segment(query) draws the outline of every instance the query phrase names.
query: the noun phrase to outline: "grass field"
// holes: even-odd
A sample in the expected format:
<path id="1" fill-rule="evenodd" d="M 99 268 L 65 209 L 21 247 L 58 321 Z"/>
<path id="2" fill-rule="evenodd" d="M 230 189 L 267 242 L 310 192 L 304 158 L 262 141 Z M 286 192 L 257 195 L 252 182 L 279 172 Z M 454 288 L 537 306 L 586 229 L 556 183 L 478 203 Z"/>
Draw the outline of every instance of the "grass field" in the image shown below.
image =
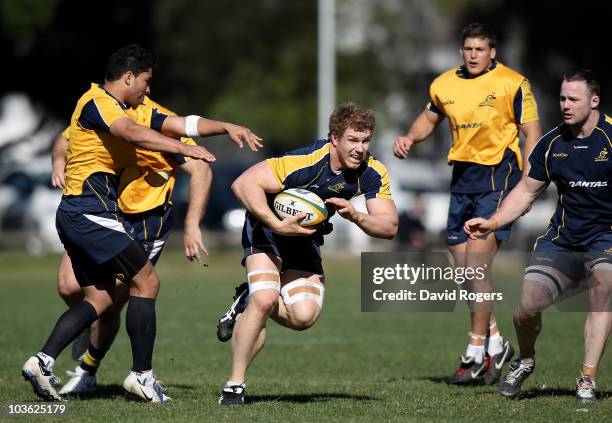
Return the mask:
<path id="1" fill-rule="evenodd" d="M 327 286 L 324 311 L 316 327 L 304 332 L 291 332 L 271 322 L 267 344 L 250 369 L 248 383 L 248 407 L 222 408 L 217 405 L 218 393 L 229 372 L 230 347 L 215 340 L 215 320 L 224 312 L 236 282 L 243 279 L 239 252 L 211 255 L 207 269 L 186 262 L 178 252 L 166 251 L 158 266 L 163 288 L 157 303 L 157 339 L 154 358 L 155 372 L 168 387 L 174 402 L 166 406 L 129 402 L 123 398 L 120 385 L 132 365 L 129 341 L 123 329 L 98 373 L 99 392 L 91 398 L 68 401 L 69 415 L 56 421 L 143 421 L 150 420 L 217 421 L 221 420 L 246 421 L 345 421 L 520 420 L 524 421 L 609 420 L 612 414 L 612 361 L 609 354 L 604 359 L 600 370 L 599 391 L 606 397 L 593 406 L 578 406 L 574 400 L 575 378 L 581 363 L 583 313 L 551 313 L 545 317 L 544 330 L 538 344 L 538 369 L 526 383 L 524 398 L 518 401 L 508 401 L 498 395 L 495 387 L 458 387 L 445 385 L 441 380 L 455 369 L 466 338 L 468 316 L 457 313 L 360 313 L 359 258 L 326 260 Z M 55 277 L 59 256 L 33 258 L 20 253 L 4 252 L 0 254 L 0 403 L 3 407 L 0 420 L 10 419 L 6 414 L 6 404 L 36 401 L 31 388 L 20 376 L 20 368 L 27 357 L 38 351 L 64 307 L 55 291 Z M 502 332 L 516 345 L 509 312 L 497 316 Z M 55 373 L 65 381 L 64 371 L 76 366 L 65 351 L 57 361 Z"/>

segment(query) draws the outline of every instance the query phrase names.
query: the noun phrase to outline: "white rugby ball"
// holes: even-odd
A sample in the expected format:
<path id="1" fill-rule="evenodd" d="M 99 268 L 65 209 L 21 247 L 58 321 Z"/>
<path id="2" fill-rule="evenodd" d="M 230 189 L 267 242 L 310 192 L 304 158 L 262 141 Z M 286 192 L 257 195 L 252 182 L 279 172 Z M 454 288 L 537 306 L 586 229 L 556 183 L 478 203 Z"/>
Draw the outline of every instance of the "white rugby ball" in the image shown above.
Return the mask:
<path id="1" fill-rule="evenodd" d="M 304 212 L 306 216 L 301 222 L 301 226 L 308 227 L 318 225 L 326 220 L 328 213 L 327 209 L 323 201 L 319 196 L 308 190 L 297 188 L 292 188 L 280 192 L 274 199 L 274 209 L 277 215 L 282 219 L 294 216 L 300 212 Z"/>

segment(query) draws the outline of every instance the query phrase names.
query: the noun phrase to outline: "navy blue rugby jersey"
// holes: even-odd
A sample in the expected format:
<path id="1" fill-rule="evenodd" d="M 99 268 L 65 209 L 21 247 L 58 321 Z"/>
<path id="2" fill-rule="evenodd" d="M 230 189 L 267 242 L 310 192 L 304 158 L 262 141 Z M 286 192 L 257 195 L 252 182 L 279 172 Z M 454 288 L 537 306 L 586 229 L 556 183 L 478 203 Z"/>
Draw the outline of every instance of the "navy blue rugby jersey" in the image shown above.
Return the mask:
<path id="1" fill-rule="evenodd" d="M 354 197 L 363 194 L 367 200 L 374 198 L 392 199 L 390 188 L 390 180 L 388 172 L 384 165 L 369 154 L 359 168 L 354 170 L 350 169 L 337 172 L 332 171 L 330 165 L 330 140 L 319 140 L 305 147 L 287 153 L 280 157 L 272 158 L 266 160 L 272 170 L 275 178 L 282 189 L 299 188 L 310 190 L 324 200 L 334 197 L 343 198 L 349 200 Z"/>
<path id="2" fill-rule="evenodd" d="M 338 172 L 331 171 L 330 162 L 330 140 L 320 140 L 301 148 L 297 149 L 287 153 L 280 157 L 271 158 L 266 160 L 270 167 L 275 178 L 282 189 L 299 188 L 310 190 L 324 200 L 334 197 L 343 198 L 348 200 L 363 194 L 367 200 L 375 198 L 392 199 L 390 188 L 390 177 L 385 166 L 369 154 L 358 169 L 349 169 Z M 268 201 L 271 206 L 275 193 L 268 196 Z M 328 219 L 334 214 L 335 210 L 329 208 Z M 321 235 L 319 230 L 315 235 L 318 240 Z"/>
<path id="3" fill-rule="evenodd" d="M 567 125 L 563 124 L 550 131 L 541 138 L 529 158 L 531 165 L 529 176 L 539 181 L 552 182 L 556 184 L 559 197 L 556 210 L 551 219 L 546 236 L 556 243 L 569 246 L 584 246 L 593 237 L 603 232 L 612 231 L 612 191 L 609 184 L 612 178 L 612 119 L 602 113 L 591 135 L 585 138 L 576 138 Z"/>

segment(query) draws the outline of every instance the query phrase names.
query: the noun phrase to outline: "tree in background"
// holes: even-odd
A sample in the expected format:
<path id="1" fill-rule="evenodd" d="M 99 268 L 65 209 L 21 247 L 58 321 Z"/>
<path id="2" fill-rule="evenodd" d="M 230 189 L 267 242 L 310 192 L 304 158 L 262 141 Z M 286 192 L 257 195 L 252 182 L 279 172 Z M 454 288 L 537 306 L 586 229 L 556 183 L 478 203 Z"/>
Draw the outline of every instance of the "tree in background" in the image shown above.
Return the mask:
<path id="1" fill-rule="evenodd" d="M 3 56 L 4 85 L 0 89 L 0 95 L 16 91 L 26 92 L 58 120 L 65 121 L 72 111 L 75 101 L 91 81 L 102 80 L 107 56 L 119 46 L 135 42 L 151 47 L 160 65 L 154 77 L 153 97 L 182 113 L 193 112 L 244 123 L 264 136 L 269 153 L 305 144 L 316 136 L 317 2 L 276 0 L 222 1 L 181 0 L 85 2 L 73 0 L 3 0 L 0 4 L 0 46 Z M 558 83 L 561 73 L 575 67 L 588 67 L 599 73 L 605 86 L 607 73 L 600 55 L 606 50 L 608 5 L 603 1 L 583 0 L 578 7 L 568 0 L 555 2 L 484 0 L 337 0 L 337 101 L 353 100 L 377 111 L 379 136 L 386 128 L 395 134 L 404 131 L 408 118 L 419 113 L 427 102 L 427 87 L 436 74 L 461 62 L 458 53 L 458 34 L 466 23 L 479 20 L 493 28 L 499 35 L 501 59 L 530 77 L 542 111 L 544 128 L 556 124 Z M 442 143 L 448 142 L 442 130 L 437 138 L 416 153 L 438 157 Z M 562 18 L 551 19 L 550 7 Z"/>

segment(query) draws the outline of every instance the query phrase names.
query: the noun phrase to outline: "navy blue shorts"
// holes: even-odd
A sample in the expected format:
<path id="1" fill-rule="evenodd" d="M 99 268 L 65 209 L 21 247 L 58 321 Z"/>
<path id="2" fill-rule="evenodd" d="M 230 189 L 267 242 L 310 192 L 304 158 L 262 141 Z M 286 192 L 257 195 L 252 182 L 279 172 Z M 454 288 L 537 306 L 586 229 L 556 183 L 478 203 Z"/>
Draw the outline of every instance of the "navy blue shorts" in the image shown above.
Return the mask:
<path id="1" fill-rule="evenodd" d="M 168 205 L 161 206 L 147 212 L 136 214 L 123 214 L 124 218 L 133 228 L 136 239 L 140 241 L 151 262 L 155 265 L 160 256 L 170 232 L 173 222 L 174 216 L 172 207 Z"/>
<path id="2" fill-rule="evenodd" d="M 597 235 L 588 240 L 582 245 L 565 246 L 555 243 L 553 239 L 556 234 L 549 230 L 546 235 L 541 237 L 537 240 L 532 254 L 529 261 L 529 266 L 535 265 L 552 267 L 569 277 L 573 282 L 578 282 L 585 278 L 585 265 L 589 263 L 598 262 L 612 263 L 612 231 L 605 232 Z"/>
<path id="3" fill-rule="evenodd" d="M 56 225 L 59 237 L 71 259 L 76 278 L 80 286 L 87 286 L 112 280 L 116 277 L 129 279 L 147 263 L 147 256 L 135 237 L 134 229 L 122 218 L 120 214 L 108 212 L 96 213 L 88 213 L 70 212 L 58 208 L 56 215 Z"/>
<path id="4" fill-rule="evenodd" d="M 242 234 L 242 243 L 244 251 L 244 257 L 242 264 L 244 265 L 246 257 L 253 254 L 260 253 L 266 253 L 274 255 L 280 258 L 282 262 L 281 272 L 290 269 L 314 273 L 323 276 L 324 274 L 320 249 L 320 245 L 311 239 L 306 237 L 289 237 L 276 235 L 267 227 L 260 222 L 252 215 L 247 212 Z"/>
<path id="5" fill-rule="evenodd" d="M 463 228 L 466 221 L 472 218 L 479 217 L 488 218 L 492 216 L 498 208 L 508 191 L 492 191 L 494 192 L 474 193 L 451 193 L 447 224 L 446 237 L 446 243 L 450 246 L 458 245 L 468 241 L 468 237 Z M 512 224 L 508 224 L 500 228 L 495 231 L 496 240 L 505 241 L 509 239 Z"/>

